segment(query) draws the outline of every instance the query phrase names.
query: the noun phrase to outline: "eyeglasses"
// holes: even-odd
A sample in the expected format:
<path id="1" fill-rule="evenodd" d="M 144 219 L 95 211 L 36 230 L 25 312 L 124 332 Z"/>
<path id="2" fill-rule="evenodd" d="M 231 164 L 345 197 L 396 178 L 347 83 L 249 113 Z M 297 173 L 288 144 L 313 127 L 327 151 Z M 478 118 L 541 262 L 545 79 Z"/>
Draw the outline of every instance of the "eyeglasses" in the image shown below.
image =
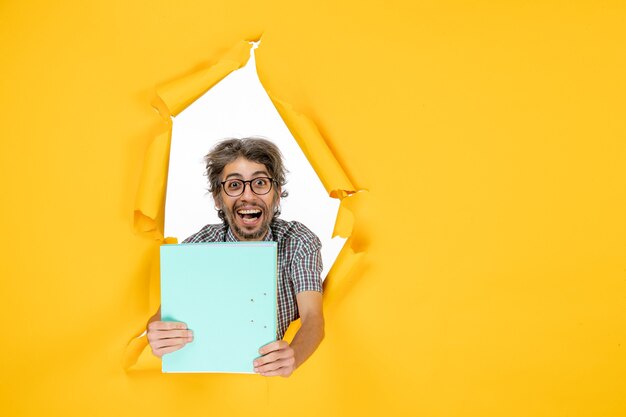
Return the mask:
<path id="1" fill-rule="evenodd" d="M 258 195 L 264 195 L 270 192 L 274 179 L 267 177 L 258 177 L 251 180 L 246 181 L 239 179 L 231 179 L 221 182 L 222 187 L 224 191 L 228 196 L 235 197 L 239 196 L 244 193 L 246 185 L 248 182 L 252 191 Z"/>

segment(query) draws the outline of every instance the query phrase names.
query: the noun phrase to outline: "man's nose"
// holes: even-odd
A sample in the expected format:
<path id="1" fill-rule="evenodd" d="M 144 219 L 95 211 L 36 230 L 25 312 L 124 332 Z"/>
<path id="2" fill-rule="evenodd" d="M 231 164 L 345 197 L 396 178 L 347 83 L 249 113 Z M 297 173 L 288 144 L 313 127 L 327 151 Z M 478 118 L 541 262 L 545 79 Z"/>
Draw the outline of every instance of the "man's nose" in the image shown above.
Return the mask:
<path id="1" fill-rule="evenodd" d="M 256 195 L 255 194 L 252 190 L 252 186 L 249 182 L 245 184 L 244 192 L 242 193 L 241 198 L 247 201 L 248 201 L 255 198 Z"/>

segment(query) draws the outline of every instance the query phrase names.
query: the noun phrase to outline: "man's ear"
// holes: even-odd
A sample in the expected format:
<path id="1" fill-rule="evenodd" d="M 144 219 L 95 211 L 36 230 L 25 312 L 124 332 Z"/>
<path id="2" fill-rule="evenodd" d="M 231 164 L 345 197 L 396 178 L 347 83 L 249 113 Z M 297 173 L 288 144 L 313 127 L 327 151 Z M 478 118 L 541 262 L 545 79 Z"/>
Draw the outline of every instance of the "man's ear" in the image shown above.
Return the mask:
<path id="1" fill-rule="evenodd" d="M 282 191 L 281 187 L 277 186 L 275 191 L 276 193 L 276 198 L 274 204 L 274 213 L 275 215 L 280 214 L 281 210 L 281 204 L 282 196 L 281 198 Z"/>
<path id="2" fill-rule="evenodd" d="M 221 199 L 219 195 L 219 193 L 215 194 L 213 194 L 213 199 L 215 204 L 215 208 L 218 210 L 222 210 L 222 204 L 223 206 Z"/>

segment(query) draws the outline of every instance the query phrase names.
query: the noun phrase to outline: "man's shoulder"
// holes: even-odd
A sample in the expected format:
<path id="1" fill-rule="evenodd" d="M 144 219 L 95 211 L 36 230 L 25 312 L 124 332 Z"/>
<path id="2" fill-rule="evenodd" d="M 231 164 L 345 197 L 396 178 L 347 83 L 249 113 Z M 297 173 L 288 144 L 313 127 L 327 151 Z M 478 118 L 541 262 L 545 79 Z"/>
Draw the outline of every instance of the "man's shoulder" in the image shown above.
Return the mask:
<path id="1" fill-rule="evenodd" d="M 226 233 L 226 228 L 224 224 L 208 224 L 203 227 L 197 232 L 190 236 L 185 239 L 182 243 L 193 243 L 216 242 L 223 241 Z"/>
<path id="2" fill-rule="evenodd" d="M 288 221 L 280 219 L 275 219 L 271 226 L 275 241 L 298 245 L 310 246 L 318 248 L 321 247 L 321 243 L 316 234 L 303 224 L 297 221 Z"/>

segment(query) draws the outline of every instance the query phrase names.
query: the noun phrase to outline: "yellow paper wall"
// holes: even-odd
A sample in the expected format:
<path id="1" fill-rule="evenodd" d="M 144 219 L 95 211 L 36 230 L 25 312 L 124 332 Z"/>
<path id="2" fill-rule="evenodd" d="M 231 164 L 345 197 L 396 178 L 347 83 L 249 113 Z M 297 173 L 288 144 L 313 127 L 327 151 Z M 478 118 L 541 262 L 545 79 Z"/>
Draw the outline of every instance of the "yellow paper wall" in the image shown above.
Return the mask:
<path id="1" fill-rule="evenodd" d="M 290 1 L 169 2 L 153 1 L 89 3 L 27 1 L 0 2 L 1 217 L 0 311 L 4 320 L 0 360 L 1 416 L 261 415 L 569 416 L 622 416 L 626 414 L 626 117 L 626 6 L 621 2 L 325 2 L 306 4 Z M 156 241 L 133 232 L 135 198 L 148 143 L 169 127 L 151 106 L 156 86 L 210 64 L 241 39 L 253 39 L 264 34 L 258 60 L 263 83 L 274 94 L 312 118 L 356 188 L 370 191 L 353 209 L 357 239 L 369 249 L 347 278 L 326 295 L 327 336 L 317 353 L 289 379 L 215 375 L 164 375 L 150 371 L 123 371 L 122 359 L 128 340 L 149 316 L 149 282 Z"/>

